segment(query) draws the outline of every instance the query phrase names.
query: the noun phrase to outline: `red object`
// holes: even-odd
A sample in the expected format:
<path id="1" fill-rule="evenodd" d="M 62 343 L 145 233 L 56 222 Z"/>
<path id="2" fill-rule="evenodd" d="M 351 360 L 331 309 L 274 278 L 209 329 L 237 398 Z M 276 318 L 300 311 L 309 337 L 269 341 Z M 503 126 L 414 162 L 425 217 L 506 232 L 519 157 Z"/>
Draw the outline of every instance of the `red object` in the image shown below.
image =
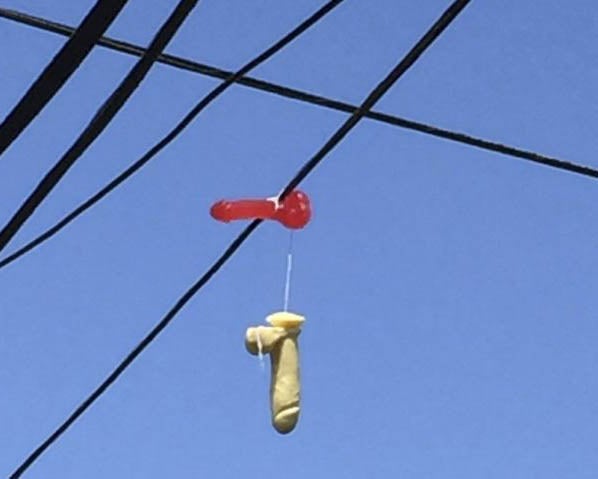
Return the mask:
<path id="1" fill-rule="evenodd" d="M 303 191 L 295 190 L 278 204 L 275 198 L 271 199 L 258 199 L 224 200 L 216 202 L 211 208 L 210 213 L 214 219 L 224 222 L 229 222 L 233 220 L 264 219 L 271 219 L 279 222 L 288 228 L 295 229 L 303 228 L 309 221 L 311 217 L 311 210 L 310 201 L 307 195 Z"/>

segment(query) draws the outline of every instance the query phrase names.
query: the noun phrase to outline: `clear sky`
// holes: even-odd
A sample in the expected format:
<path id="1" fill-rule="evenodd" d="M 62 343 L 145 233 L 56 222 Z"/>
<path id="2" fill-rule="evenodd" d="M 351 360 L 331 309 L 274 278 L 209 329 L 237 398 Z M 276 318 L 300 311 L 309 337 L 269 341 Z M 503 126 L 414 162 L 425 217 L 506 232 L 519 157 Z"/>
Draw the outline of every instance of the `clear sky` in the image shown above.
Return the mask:
<path id="1" fill-rule="evenodd" d="M 281 307 L 288 232 L 276 224 L 265 224 L 123 376 L 25 475 L 32 478 L 216 477 L 466 479 L 595 478 L 598 467 L 598 228 L 597 181 L 366 120 L 362 122 L 302 185 L 314 202 L 314 221 L 295 236 L 295 271 L 290 308 L 308 317 L 301 338 L 303 401 L 300 422 L 291 436 L 280 436 L 269 426 L 268 375 L 243 347 L 244 331 Z M 236 86 L 211 105 L 175 143 L 141 172 L 55 238 L 0 273 L 0 475 L 4 477 L 67 416 L 177 300 L 245 225 L 215 223 L 207 213 L 212 202 L 223 197 L 274 195 L 342 122 L 346 115 Z M 597 167 L 598 7 L 594 1 L 525 0 L 506 2 L 473 1 L 438 41 L 380 102 L 378 109 Z M 449 4 L 449 0 L 348 0 L 313 29 L 253 73 L 258 77 L 358 104 Z M 11 251 L 35 236 L 133 162 L 218 82 L 158 64 L 116 119 L 67 176 L 12 243 Z M 136 59 L 97 47 L 55 99 L 0 160 L 0 221 L 4 223 L 40 178 L 61 155 Z M 239 67 L 318 8 L 323 0 L 202 1 L 166 51 L 229 69 Z M 0 116 L 9 111 L 66 39 L 0 19 Z M 109 30 L 111 36 L 146 44 L 176 2 L 133 0 Z M 95 1 L 4 0 L 1 4 L 72 24 L 78 23 Z"/>

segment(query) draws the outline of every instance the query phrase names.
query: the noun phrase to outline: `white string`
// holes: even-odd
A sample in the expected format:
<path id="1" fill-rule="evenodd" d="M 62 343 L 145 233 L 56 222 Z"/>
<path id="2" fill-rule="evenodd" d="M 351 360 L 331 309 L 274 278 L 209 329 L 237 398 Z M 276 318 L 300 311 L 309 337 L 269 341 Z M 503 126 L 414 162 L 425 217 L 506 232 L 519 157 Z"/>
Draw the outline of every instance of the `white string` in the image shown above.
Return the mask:
<path id="1" fill-rule="evenodd" d="M 293 237 L 293 231 L 290 231 L 289 246 L 287 254 L 287 263 L 285 283 L 284 296 L 284 312 L 288 311 L 290 296 L 291 277 L 292 269 L 292 259 Z"/>
<path id="2" fill-rule="evenodd" d="M 261 370 L 263 371 L 265 367 L 264 361 L 263 350 L 263 345 L 261 339 L 260 330 L 262 326 L 258 326 L 256 329 L 256 335 L 258 350 L 258 356 L 260 364 Z"/>

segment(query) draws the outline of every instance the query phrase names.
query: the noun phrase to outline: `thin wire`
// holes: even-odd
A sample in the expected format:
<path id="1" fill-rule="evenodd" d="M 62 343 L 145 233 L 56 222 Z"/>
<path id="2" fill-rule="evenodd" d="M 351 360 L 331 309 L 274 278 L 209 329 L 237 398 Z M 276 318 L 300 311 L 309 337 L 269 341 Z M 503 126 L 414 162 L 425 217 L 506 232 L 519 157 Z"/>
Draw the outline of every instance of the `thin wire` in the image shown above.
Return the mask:
<path id="1" fill-rule="evenodd" d="M 404 118 L 375 111 L 369 111 L 364 115 L 369 119 L 406 129 L 505 155 L 593 178 L 598 178 L 598 169 L 523 149 L 449 130 Z M 251 77 L 246 76 L 235 80 L 240 85 L 278 95 L 287 98 L 342 112 L 351 113 L 358 107 L 351 104 L 280 85 Z M 60 35 L 69 36 L 75 31 L 74 27 L 8 9 L 0 8 L 1 17 Z M 225 79 L 231 76 L 232 72 L 173 55 L 165 54 L 159 56 L 158 61 L 169 66 L 215 78 Z M 98 41 L 98 45 L 127 54 L 139 56 L 145 51 L 141 46 L 108 37 L 103 37 Z"/>
<path id="2" fill-rule="evenodd" d="M 260 223 L 260 221 L 250 224 L 203 276 L 188 290 L 168 313 L 132 351 L 87 399 L 36 449 L 10 477 L 16 479 L 53 443 L 82 415 L 122 373 L 135 359 L 157 336 L 191 298 L 223 265 Z M 222 83 L 209 94 L 160 142 L 153 148 L 139 161 L 125 172 L 128 176 L 138 169 L 156 153 L 174 139 L 201 110 L 233 83 L 235 76 L 241 75 L 260 64 L 300 35 L 344 0 L 335 0 L 327 3 L 321 8 L 289 33 L 247 64 L 236 74 Z M 98 199 L 109 191 L 111 185 L 118 186 L 116 179 L 94 197 Z M 121 174 L 121 182 L 125 179 Z"/>
<path id="3" fill-rule="evenodd" d="M 144 79 L 160 53 L 174 36 L 186 18 L 197 4 L 199 0 L 180 0 L 171 14 L 155 36 L 146 52 L 129 72 L 116 89 L 102 105 L 88 125 L 73 144 L 45 176 L 0 232 L 0 251 L 5 247 L 51 191 L 57 185 L 68 170 L 104 130 Z"/>
<path id="4" fill-rule="evenodd" d="M 82 203 L 53 226 L 12 254 L 0 261 L 0 268 L 6 266 L 58 233 L 59 231 L 133 175 L 170 143 L 214 100 L 227 89 L 239 78 L 268 59 L 296 38 L 345 0 L 331 0 L 293 30 L 245 65 L 238 71 L 230 76 L 216 87 L 188 112 L 186 116 L 165 136 L 139 159 L 94 195 Z"/>
<path id="5" fill-rule="evenodd" d="M 216 261 L 183 295 L 163 318 L 141 341 L 110 374 L 43 443 L 42 443 L 9 478 L 16 479 L 53 443 L 105 392 L 140 354 L 145 348 L 149 346 L 193 296 L 215 275 L 257 228 L 263 220 L 255 220 L 249 224 Z M 393 70 L 370 94 L 359 108 L 353 113 L 352 117 L 358 117 L 357 121 L 345 122 L 330 139 L 305 165 L 287 185 L 298 185 L 331 150 L 357 123 L 363 115 L 366 108 L 372 106 L 409 67 L 455 18 L 471 0 L 457 0 L 448 8 L 440 18 L 399 64 Z M 283 190 L 281 198 L 287 196 Z"/>
<path id="6" fill-rule="evenodd" d="M 284 312 L 288 311 L 290 296 L 291 278 L 292 272 L 293 250 L 293 241 L 294 233 L 292 229 L 289 234 L 289 242 L 287 254 L 286 269 L 285 279 L 284 298 Z"/>
<path id="7" fill-rule="evenodd" d="M 260 367 L 260 369 L 263 373 L 265 370 L 265 364 L 263 350 L 263 345 L 261 337 L 261 331 L 263 327 L 263 326 L 260 325 L 255 328 L 256 337 L 258 350 L 258 359 Z"/>
<path id="8" fill-rule="evenodd" d="M 320 151 L 306 163 L 298 173 L 287 185 L 281 194 L 280 199 L 283 199 L 295 189 L 300 183 L 345 136 L 365 115 L 400 77 L 414 64 L 421 55 L 468 4 L 470 0 L 456 0 L 435 23 L 390 73 L 385 79 L 381 81 L 362 103 L 328 141 Z"/>
<path id="9" fill-rule="evenodd" d="M 1 156 L 57 93 L 69 78 L 77 69 L 126 4 L 128 0 L 98 0 L 77 29 L 73 28 L 69 39 L 54 57 L 20 100 L 0 125 L 0 154 Z"/>
<path id="10" fill-rule="evenodd" d="M 37 458 L 65 433 L 68 428 L 104 393 L 141 353 L 163 330 L 183 307 L 211 278 L 224 264 L 258 226 L 260 222 L 253 222 L 235 239 L 222 255 L 198 281 L 183 295 L 166 315 L 140 342 L 109 375 L 74 411 L 40 446 L 33 451 L 21 465 L 11 474 L 10 479 L 17 479 L 34 463 Z"/>

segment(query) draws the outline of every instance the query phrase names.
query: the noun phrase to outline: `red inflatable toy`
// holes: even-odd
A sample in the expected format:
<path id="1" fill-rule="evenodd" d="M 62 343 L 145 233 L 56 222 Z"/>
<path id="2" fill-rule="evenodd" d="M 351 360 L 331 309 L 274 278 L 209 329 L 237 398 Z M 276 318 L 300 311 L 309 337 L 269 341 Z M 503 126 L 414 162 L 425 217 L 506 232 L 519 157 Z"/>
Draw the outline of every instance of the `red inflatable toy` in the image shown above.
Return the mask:
<path id="1" fill-rule="evenodd" d="M 260 199 L 223 200 L 215 203 L 211 208 L 210 213 L 214 219 L 224 222 L 229 222 L 235 220 L 251 220 L 255 219 L 274 220 L 279 222 L 288 228 L 295 229 L 301 229 L 308 223 L 311 217 L 311 210 L 310 201 L 307 195 L 303 191 L 295 190 L 279 203 L 276 198 Z"/>

